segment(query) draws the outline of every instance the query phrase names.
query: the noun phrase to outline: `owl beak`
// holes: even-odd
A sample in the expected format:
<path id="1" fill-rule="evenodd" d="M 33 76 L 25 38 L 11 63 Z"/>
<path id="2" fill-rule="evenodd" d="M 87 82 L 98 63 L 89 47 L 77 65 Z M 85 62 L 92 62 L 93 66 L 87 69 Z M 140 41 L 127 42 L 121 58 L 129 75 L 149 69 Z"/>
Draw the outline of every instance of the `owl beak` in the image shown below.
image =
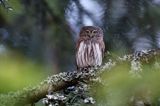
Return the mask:
<path id="1" fill-rule="evenodd" d="M 95 35 L 92 33 L 90 33 L 90 37 L 93 37 Z"/>
<path id="2" fill-rule="evenodd" d="M 93 34 L 90 34 L 90 37 L 93 37 Z"/>

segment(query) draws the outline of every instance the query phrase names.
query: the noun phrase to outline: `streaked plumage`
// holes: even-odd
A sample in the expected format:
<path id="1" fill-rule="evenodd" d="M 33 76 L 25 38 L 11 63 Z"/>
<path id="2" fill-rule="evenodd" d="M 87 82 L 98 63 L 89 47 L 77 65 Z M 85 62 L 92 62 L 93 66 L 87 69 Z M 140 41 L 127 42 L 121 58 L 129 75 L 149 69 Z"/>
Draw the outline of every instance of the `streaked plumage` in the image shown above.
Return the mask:
<path id="1" fill-rule="evenodd" d="M 76 61 L 78 69 L 91 67 L 100 66 L 102 63 L 102 59 L 104 54 L 105 44 L 104 46 L 103 36 L 103 32 L 101 28 L 93 26 L 85 26 L 81 29 L 80 33 L 79 38 L 77 42 L 76 53 Z"/>

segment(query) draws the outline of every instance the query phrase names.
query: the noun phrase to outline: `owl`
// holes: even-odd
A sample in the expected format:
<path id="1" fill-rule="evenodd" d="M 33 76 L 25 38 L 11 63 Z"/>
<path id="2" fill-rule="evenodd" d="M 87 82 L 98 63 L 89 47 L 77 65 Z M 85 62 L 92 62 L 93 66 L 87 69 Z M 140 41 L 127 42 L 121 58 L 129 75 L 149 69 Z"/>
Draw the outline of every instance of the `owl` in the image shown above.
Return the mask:
<path id="1" fill-rule="evenodd" d="M 103 38 L 104 34 L 103 36 L 103 31 L 100 27 L 94 26 L 84 26 L 83 28 L 82 26 L 79 36 L 79 38 L 76 44 L 76 62 L 77 68 L 78 70 L 82 69 L 86 69 L 99 66 L 102 64 L 102 60 L 104 56 L 105 45 L 104 42 Z"/>

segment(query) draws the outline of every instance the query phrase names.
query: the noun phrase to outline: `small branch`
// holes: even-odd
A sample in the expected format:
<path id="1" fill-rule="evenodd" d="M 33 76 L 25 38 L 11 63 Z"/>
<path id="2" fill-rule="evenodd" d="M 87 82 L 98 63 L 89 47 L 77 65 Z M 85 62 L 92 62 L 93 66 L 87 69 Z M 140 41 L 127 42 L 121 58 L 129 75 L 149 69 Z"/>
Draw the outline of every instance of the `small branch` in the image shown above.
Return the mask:
<path id="1" fill-rule="evenodd" d="M 8 5 L 7 0 L 0 0 L 0 5 L 2 5 L 7 11 L 14 10 Z"/>
<path id="2" fill-rule="evenodd" d="M 150 60 L 155 59 L 155 58 L 160 56 L 160 49 L 152 49 L 150 50 L 146 50 L 138 51 L 132 54 L 126 55 L 122 57 L 117 59 L 119 61 L 132 61 L 133 59 L 136 60 L 143 62 L 150 62 L 147 60 Z"/>
<path id="3" fill-rule="evenodd" d="M 26 88 L 20 91 L 15 92 L 13 93 L 5 94 L 1 94 L 0 97 L 0 104 L 4 105 L 5 106 L 15 106 L 20 105 L 22 106 L 26 104 L 30 104 L 35 103 L 41 99 L 45 97 L 49 90 L 50 91 L 54 91 L 52 92 L 63 90 L 61 89 L 66 89 L 67 87 L 75 85 L 80 81 L 86 81 L 93 77 L 93 78 L 97 76 L 98 76 L 105 71 L 111 70 L 114 67 L 119 63 L 127 61 L 131 61 L 130 62 L 134 59 L 137 59 L 143 62 L 146 62 L 151 60 L 155 58 L 160 56 L 160 49 L 156 50 L 149 50 L 138 52 L 138 55 L 137 53 L 124 56 L 115 60 L 114 61 L 110 59 L 109 61 L 99 68 L 97 69 L 91 70 L 87 72 L 85 71 L 79 72 L 81 71 L 67 72 L 59 73 L 59 74 L 49 77 L 38 85 L 38 86 L 31 88 Z M 96 70 L 98 71 L 95 71 Z M 5 101 L 7 102 L 4 102 Z"/>

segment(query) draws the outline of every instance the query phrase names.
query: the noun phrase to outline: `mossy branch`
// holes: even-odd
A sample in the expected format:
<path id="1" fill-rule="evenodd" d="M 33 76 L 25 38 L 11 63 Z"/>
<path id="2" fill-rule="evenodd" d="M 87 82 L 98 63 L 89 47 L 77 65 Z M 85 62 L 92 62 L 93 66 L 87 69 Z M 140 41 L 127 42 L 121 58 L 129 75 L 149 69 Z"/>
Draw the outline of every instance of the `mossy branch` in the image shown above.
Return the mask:
<path id="1" fill-rule="evenodd" d="M 70 86 L 76 85 L 79 81 L 87 81 L 91 78 L 98 76 L 105 71 L 111 70 L 114 67 L 119 63 L 126 62 L 138 61 L 142 62 L 147 63 L 152 60 L 160 56 L 160 49 L 156 49 L 158 50 L 149 50 L 133 53 L 135 54 L 126 55 L 122 57 L 118 57 L 115 59 L 109 59 L 107 63 L 106 63 L 102 66 L 98 68 L 93 70 L 80 72 L 81 71 L 66 72 L 60 73 L 56 75 L 53 75 L 49 77 L 38 85 L 39 86 L 24 88 L 23 90 L 7 94 L 1 94 L 0 97 L 0 102 L 1 106 L 23 106 L 23 105 L 35 103 L 41 99 L 45 97 L 49 90 L 50 91 L 54 91 L 52 92 L 59 91 L 65 89 Z"/>

